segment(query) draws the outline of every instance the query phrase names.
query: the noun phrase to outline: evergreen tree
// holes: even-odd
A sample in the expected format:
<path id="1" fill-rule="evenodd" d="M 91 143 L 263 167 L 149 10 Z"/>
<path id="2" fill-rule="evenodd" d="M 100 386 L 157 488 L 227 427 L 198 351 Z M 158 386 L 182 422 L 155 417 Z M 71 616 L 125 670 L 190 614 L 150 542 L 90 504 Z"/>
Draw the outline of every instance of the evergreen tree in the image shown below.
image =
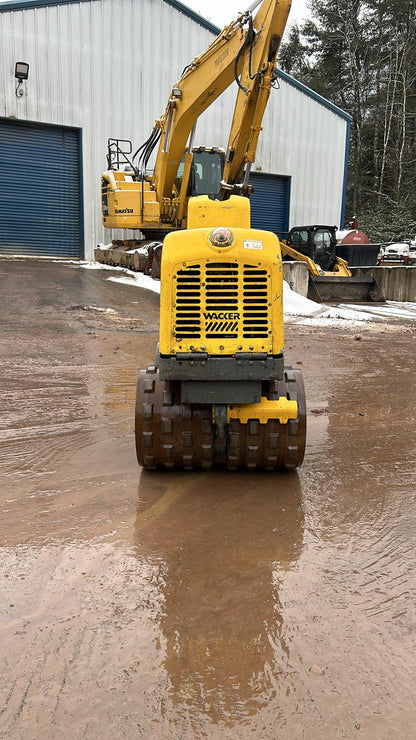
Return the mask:
<path id="1" fill-rule="evenodd" d="M 402 238 L 403 234 L 392 235 L 392 229 L 398 232 L 401 218 L 404 228 L 412 229 L 412 224 L 416 219 L 416 0 L 318 0 L 311 8 L 312 18 L 299 27 L 294 27 L 281 51 L 280 62 L 283 69 L 349 113 L 353 118 L 351 133 L 347 207 L 348 211 L 361 213 L 360 226 L 366 218 L 378 235 L 382 234 L 384 220 L 386 238 Z"/>

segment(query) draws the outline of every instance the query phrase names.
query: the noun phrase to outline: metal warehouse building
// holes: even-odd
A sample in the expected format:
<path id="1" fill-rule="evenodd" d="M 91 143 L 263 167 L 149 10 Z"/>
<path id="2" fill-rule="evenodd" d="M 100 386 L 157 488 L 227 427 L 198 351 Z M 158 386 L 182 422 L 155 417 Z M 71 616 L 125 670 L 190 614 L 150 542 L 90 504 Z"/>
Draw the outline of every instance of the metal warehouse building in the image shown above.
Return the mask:
<path id="1" fill-rule="evenodd" d="M 219 30 L 177 0 L 17 0 L 0 3 L 1 56 L 0 61 L 0 253 L 60 256 L 91 259 L 95 245 L 121 235 L 105 230 L 100 223 L 100 175 L 106 167 L 106 147 L 108 137 L 132 140 L 136 149 L 148 136 L 156 119 L 164 111 L 170 90 L 190 61 L 205 50 Z M 309 223 L 343 224 L 350 117 L 281 71 L 278 90 L 273 90 L 266 113 L 251 181 L 256 188 L 252 198 L 253 226 L 284 232 L 291 226 Z M 200 117 L 194 144 L 226 147 L 236 91 L 234 85 Z M 19 80 L 16 76 L 16 63 L 29 64 L 28 79 Z"/>

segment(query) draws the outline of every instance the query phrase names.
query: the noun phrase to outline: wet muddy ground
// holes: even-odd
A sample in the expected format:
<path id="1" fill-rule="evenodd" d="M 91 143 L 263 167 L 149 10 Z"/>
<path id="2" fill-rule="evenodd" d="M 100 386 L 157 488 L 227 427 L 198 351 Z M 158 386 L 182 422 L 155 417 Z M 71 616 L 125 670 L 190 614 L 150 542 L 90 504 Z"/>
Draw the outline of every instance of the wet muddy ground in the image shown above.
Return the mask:
<path id="1" fill-rule="evenodd" d="M 137 371 L 153 361 L 158 322 L 158 295 L 106 280 L 110 273 L 39 261 L 1 260 L 0 265 L 1 292 L 0 551 L 0 737 L 5 738 L 176 738 L 181 739 L 416 738 L 416 616 L 415 329 L 401 319 L 369 326 L 322 329 L 289 324 L 286 334 L 286 361 L 301 364 L 307 392 L 309 432 L 305 464 L 296 474 L 250 473 L 144 473 L 136 465 L 133 436 L 133 408 Z"/>

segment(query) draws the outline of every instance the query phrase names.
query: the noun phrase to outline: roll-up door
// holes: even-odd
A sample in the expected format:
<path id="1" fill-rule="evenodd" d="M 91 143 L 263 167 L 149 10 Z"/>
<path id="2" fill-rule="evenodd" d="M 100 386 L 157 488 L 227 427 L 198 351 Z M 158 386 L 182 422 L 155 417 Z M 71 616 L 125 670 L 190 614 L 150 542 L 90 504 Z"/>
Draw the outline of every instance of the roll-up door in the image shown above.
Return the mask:
<path id="1" fill-rule="evenodd" d="M 290 178 L 265 174 L 253 173 L 250 177 L 249 183 L 254 187 L 254 191 L 250 197 L 251 207 L 251 223 L 253 227 L 262 229 L 272 231 L 279 235 L 288 231 L 290 195 Z"/>
<path id="2" fill-rule="evenodd" d="M 7 121 L 3 119 L 0 123 L 0 253 L 37 256 L 53 256 L 79 258 L 83 255 L 80 162 L 80 134 L 79 130 Z"/>

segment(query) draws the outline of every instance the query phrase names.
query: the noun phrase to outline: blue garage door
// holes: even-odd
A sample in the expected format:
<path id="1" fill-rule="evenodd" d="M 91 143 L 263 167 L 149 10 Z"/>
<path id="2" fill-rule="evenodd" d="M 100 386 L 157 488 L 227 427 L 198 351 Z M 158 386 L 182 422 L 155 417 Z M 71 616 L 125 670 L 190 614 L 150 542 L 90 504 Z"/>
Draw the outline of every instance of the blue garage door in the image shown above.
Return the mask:
<path id="1" fill-rule="evenodd" d="M 290 195 L 290 178 L 264 174 L 253 173 L 250 177 L 249 183 L 254 187 L 254 191 L 250 197 L 251 207 L 251 222 L 253 227 L 272 231 L 279 235 L 288 231 Z"/>
<path id="2" fill-rule="evenodd" d="M 80 132 L 72 129 L 31 125 L 26 123 L 11 122 L 2 119 L 0 126 L 0 253 L 43 256 L 54 256 L 78 258 L 84 253 L 82 249 L 80 155 Z"/>

